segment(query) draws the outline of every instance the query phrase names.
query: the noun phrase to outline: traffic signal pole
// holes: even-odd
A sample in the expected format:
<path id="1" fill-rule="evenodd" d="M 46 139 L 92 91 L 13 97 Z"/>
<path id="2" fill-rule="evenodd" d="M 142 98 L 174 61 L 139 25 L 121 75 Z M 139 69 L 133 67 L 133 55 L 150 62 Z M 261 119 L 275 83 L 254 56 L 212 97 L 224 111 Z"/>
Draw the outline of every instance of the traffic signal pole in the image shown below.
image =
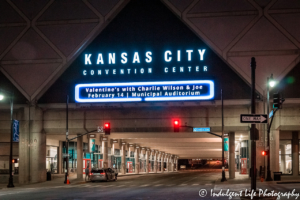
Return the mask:
<path id="1" fill-rule="evenodd" d="M 273 181 L 272 177 L 271 179 L 270 163 L 270 130 L 269 113 L 269 103 L 270 105 L 269 100 L 270 100 L 269 93 L 269 77 L 267 77 L 267 112 L 268 118 L 267 122 L 268 120 L 267 127 L 267 150 L 269 153 L 267 156 L 267 174 L 266 181 Z"/>
<path id="2" fill-rule="evenodd" d="M 256 140 L 256 126 L 255 124 L 251 124 L 250 138 L 251 140 L 251 189 L 252 191 L 256 191 Z M 255 76 L 256 62 L 254 57 L 252 57 L 251 60 L 251 82 L 252 86 L 251 91 L 251 114 L 255 114 Z"/>
<path id="3" fill-rule="evenodd" d="M 224 155 L 224 121 L 223 117 L 224 119 L 223 112 L 223 92 L 221 88 L 221 96 L 222 108 L 221 106 L 222 110 L 222 177 L 221 182 L 227 181 L 225 175 L 225 170 Z"/>

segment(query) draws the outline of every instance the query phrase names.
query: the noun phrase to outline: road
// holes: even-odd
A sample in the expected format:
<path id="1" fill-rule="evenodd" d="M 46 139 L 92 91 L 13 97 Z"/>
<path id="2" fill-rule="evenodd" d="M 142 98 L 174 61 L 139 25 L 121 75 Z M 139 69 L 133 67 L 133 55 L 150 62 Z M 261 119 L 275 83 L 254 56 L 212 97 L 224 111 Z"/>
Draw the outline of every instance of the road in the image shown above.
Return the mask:
<path id="1" fill-rule="evenodd" d="M 43 184 L 35 184 L 9 189 L 4 188 L 0 190 L 0 200 L 16 199 L 18 200 L 51 199 L 131 199 L 185 199 L 228 199 L 228 197 L 210 197 L 210 192 L 212 188 L 216 192 L 222 189 L 240 190 L 244 187 L 248 188 L 249 183 L 228 184 L 218 185 L 221 172 L 222 171 L 214 169 L 212 170 L 200 170 L 181 172 L 158 174 L 140 175 L 136 175 L 119 177 L 117 181 L 105 182 L 83 182 L 75 184 L 65 185 L 61 184 L 56 186 L 43 186 Z M 295 187 L 300 188 L 299 185 L 291 184 L 293 185 L 264 185 L 263 187 L 275 188 L 280 186 L 279 190 L 284 190 L 289 191 Z M 199 191 L 205 189 L 209 192 L 204 198 L 199 196 Z M 236 200 L 240 198 L 232 198 Z"/>

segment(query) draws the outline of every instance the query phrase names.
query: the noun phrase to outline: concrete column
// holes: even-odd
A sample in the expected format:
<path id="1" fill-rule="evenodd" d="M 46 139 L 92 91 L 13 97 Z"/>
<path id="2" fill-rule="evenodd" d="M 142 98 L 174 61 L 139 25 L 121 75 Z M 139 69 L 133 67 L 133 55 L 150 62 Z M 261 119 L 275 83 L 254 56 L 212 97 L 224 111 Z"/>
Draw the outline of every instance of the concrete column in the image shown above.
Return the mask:
<path id="1" fill-rule="evenodd" d="M 20 133 L 19 154 L 20 160 L 19 167 L 20 165 L 19 178 L 19 184 L 34 183 L 46 181 L 46 135 L 43 129 L 43 112 L 40 108 L 33 106 L 30 107 L 24 107 L 23 113 L 18 113 L 20 121 Z"/>
<path id="2" fill-rule="evenodd" d="M 229 178 L 231 179 L 235 178 L 235 132 L 229 132 Z"/>
<path id="3" fill-rule="evenodd" d="M 175 156 L 172 156 L 172 166 L 171 164 L 172 168 L 171 166 L 171 171 L 174 172 L 174 164 Z"/>
<path id="4" fill-rule="evenodd" d="M 139 157 L 140 155 L 139 154 L 140 150 L 139 147 L 136 146 L 135 151 L 135 174 L 139 174 L 140 168 Z"/>
<path id="5" fill-rule="evenodd" d="M 175 166 L 176 171 L 178 171 L 178 157 L 176 157 L 175 163 L 176 161 Z"/>
<path id="6" fill-rule="evenodd" d="M 273 177 L 274 179 L 273 174 L 274 176 L 273 172 L 276 172 L 281 171 L 279 165 L 279 151 L 280 147 L 279 142 L 280 142 L 279 138 L 280 132 L 278 129 L 271 129 L 270 140 L 270 167 L 272 179 Z M 274 127 L 278 127 L 277 124 L 279 124 L 276 119 L 276 116 L 275 118 L 275 122 Z M 278 112 L 277 114 L 279 114 Z M 272 126 L 273 128 L 273 125 Z"/>
<path id="7" fill-rule="evenodd" d="M 108 167 L 108 140 L 103 140 L 102 143 L 103 160 L 103 167 L 106 168 Z"/>
<path id="8" fill-rule="evenodd" d="M 79 180 L 83 180 L 83 137 L 78 137 L 77 140 L 77 179 Z"/>
<path id="9" fill-rule="evenodd" d="M 111 140 L 111 155 L 115 155 L 115 143 L 114 145 L 113 140 Z"/>
<path id="10" fill-rule="evenodd" d="M 126 162 L 125 164 L 126 158 L 125 156 L 126 152 L 126 143 L 122 143 L 121 150 L 122 155 L 121 156 L 121 172 L 122 174 L 126 174 Z"/>
<path id="11" fill-rule="evenodd" d="M 173 160 L 173 156 L 171 154 L 170 157 L 170 171 L 173 172 L 174 166 Z"/>
<path id="12" fill-rule="evenodd" d="M 165 154 L 163 153 L 161 153 L 161 173 L 164 173 L 164 158 Z"/>
<path id="13" fill-rule="evenodd" d="M 157 162 L 158 152 L 156 151 L 154 151 L 154 173 L 157 173 Z"/>
<path id="14" fill-rule="evenodd" d="M 169 156 L 170 155 L 166 154 L 166 171 L 169 172 Z"/>
<path id="15" fill-rule="evenodd" d="M 293 132 L 292 133 L 292 162 L 293 162 L 292 166 L 293 176 L 297 176 L 298 178 L 299 174 L 299 152 L 298 154 L 299 150 L 299 142 L 298 133 L 299 132 L 295 131 Z"/>
<path id="16" fill-rule="evenodd" d="M 57 163 L 58 169 L 58 174 L 63 174 L 63 168 L 62 170 L 63 166 L 63 155 L 62 157 L 63 151 L 62 152 L 63 146 L 63 142 L 61 141 L 59 141 L 59 145 L 57 157 L 58 165 Z"/>
<path id="17" fill-rule="evenodd" d="M 22 184 L 28 184 L 30 181 L 30 161 L 29 157 L 30 153 L 30 146 L 29 140 L 30 142 L 29 121 L 29 109 L 30 108 L 26 107 L 24 108 L 18 112 L 18 118 L 20 121 L 19 125 L 20 123 L 19 132 L 20 130 L 19 139 L 19 183 Z"/>
<path id="18" fill-rule="evenodd" d="M 281 159 L 281 163 L 280 170 L 281 172 L 286 173 L 286 158 L 285 160 L 286 157 L 285 156 L 281 156 L 280 159 Z M 285 150 L 285 145 L 280 145 L 281 155 L 284 155 L 286 153 Z"/>
<path id="19" fill-rule="evenodd" d="M 150 152 L 147 148 L 146 153 L 146 173 L 149 173 L 149 162 Z"/>

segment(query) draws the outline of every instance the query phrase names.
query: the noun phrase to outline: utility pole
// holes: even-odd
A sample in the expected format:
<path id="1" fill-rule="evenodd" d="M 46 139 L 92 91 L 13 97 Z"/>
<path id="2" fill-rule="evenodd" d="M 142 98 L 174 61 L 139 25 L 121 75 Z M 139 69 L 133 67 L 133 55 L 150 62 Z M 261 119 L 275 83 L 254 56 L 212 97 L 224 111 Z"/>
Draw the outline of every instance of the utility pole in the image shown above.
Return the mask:
<path id="1" fill-rule="evenodd" d="M 224 156 L 224 123 L 223 108 L 223 92 L 221 88 L 221 99 L 222 105 L 221 110 L 222 108 L 222 177 L 221 182 L 227 181 L 225 175 L 225 171 Z"/>
<path id="2" fill-rule="evenodd" d="M 10 143 L 10 147 L 9 164 L 9 174 L 10 172 L 9 179 L 9 184 L 7 186 L 8 188 L 13 187 L 14 187 L 13 180 L 12 163 L 13 155 L 12 157 L 13 153 L 13 122 L 14 124 L 13 115 L 13 103 L 14 93 L 11 93 L 10 104 L 11 120 L 11 128 Z"/>
<path id="3" fill-rule="evenodd" d="M 268 117 L 267 130 L 267 148 L 266 150 L 268 151 L 267 160 L 267 174 L 266 181 L 273 181 L 272 177 L 271 179 L 270 163 L 270 130 L 269 113 L 269 84 L 270 80 L 268 76 L 267 79 L 267 113 Z M 273 75 L 271 75 L 271 79 L 273 79 Z"/>
<path id="4" fill-rule="evenodd" d="M 68 148 L 69 144 L 68 133 L 68 109 L 69 97 L 67 94 L 66 99 L 66 168 L 65 179 L 64 183 L 67 184 L 68 176 L 69 159 Z"/>
<path id="5" fill-rule="evenodd" d="M 251 143 L 251 185 L 251 189 L 252 191 L 256 191 L 256 145 L 257 135 L 256 126 L 253 122 L 251 125 L 250 135 Z M 251 114 L 255 114 L 255 76 L 256 62 L 254 57 L 252 57 L 251 60 L 251 82 L 252 86 L 251 91 Z"/>

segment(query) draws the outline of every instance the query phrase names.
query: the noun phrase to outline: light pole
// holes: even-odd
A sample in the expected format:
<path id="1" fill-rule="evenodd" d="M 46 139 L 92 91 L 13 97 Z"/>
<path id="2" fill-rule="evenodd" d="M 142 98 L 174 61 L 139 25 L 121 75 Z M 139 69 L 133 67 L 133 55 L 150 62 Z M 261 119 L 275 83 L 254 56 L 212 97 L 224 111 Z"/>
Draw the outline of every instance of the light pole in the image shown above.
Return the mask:
<path id="1" fill-rule="evenodd" d="M 13 136 L 13 103 L 14 93 L 12 92 L 10 92 L 0 89 L 0 101 L 4 99 L 6 97 L 1 93 L 7 93 L 10 97 L 10 107 L 11 123 L 11 128 L 10 143 L 10 147 L 9 164 L 9 182 L 7 186 L 8 187 L 14 187 L 13 181 L 12 168 L 12 156 Z"/>
<path id="2" fill-rule="evenodd" d="M 221 94 L 222 110 L 222 177 L 221 182 L 227 181 L 227 180 L 225 176 L 225 171 L 224 156 L 224 123 L 223 108 L 223 91 L 221 88 Z"/>
<path id="3" fill-rule="evenodd" d="M 273 79 L 273 74 L 271 74 L 271 78 L 267 77 L 267 113 L 268 117 L 267 124 L 267 145 L 266 150 L 268 151 L 267 160 L 267 174 L 266 181 L 273 181 L 272 177 L 271 179 L 270 162 L 270 131 L 269 114 L 269 86 L 274 88 L 275 82 Z"/>

